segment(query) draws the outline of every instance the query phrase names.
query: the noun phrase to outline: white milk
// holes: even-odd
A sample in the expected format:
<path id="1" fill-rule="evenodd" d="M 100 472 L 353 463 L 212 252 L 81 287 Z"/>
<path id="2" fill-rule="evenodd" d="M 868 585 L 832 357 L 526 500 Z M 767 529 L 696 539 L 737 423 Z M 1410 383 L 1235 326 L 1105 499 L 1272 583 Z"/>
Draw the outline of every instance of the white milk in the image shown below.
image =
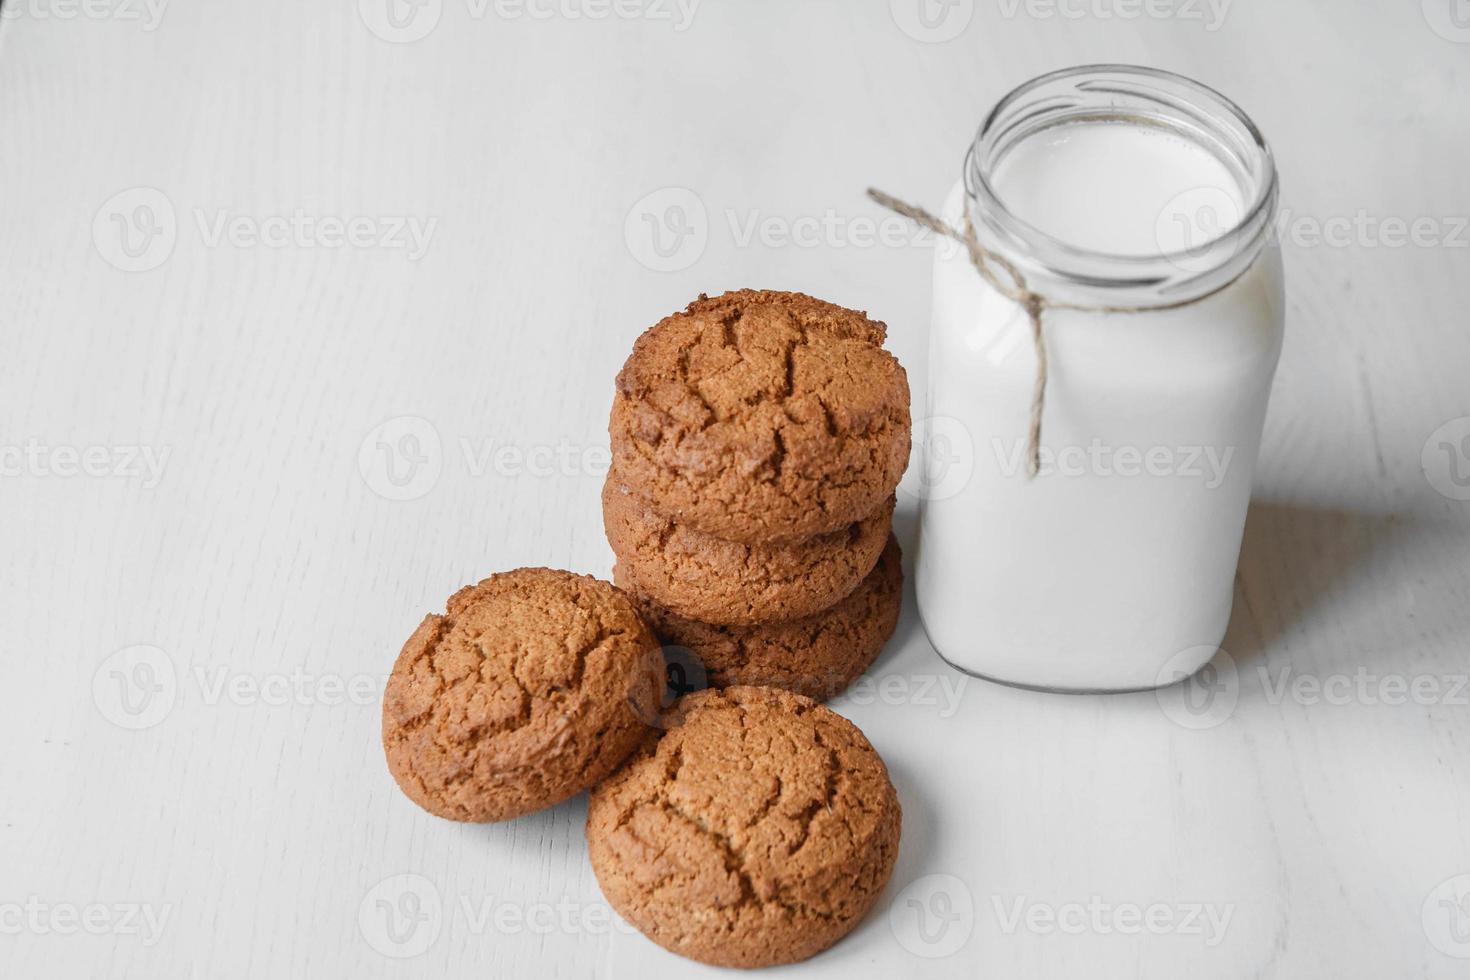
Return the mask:
<path id="1" fill-rule="evenodd" d="M 1260 189 L 1201 144 L 1155 126 L 1113 120 L 1059 124 L 1017 141 L 988 167 L 989 190 L 1010 213 L 1010 239 L 982 225 L 981 241 L 1022 265 L 1033 290 L 1085 305 L 1157 305 L 1214 287 L 1218 292 L 1183 308 L 1121 313 L 1049 310 L 1044 321 L 1050 368 L 1042 436 L 1043 470 L 1033 481 L 1026 473 L 1027 421 L 1037 364 L 1028 317 L 979 277 L 961 249 L 936 252 L 928 406 L 921 432 L 924 468 L 916 590 L 923 627 L 942 657 L 963 670 L 1015 684 L 1073 691 L 1147 689 L 1185 677 L 1212 657 L 1229 621 L 1235 571 L 1269 390 L 1282 338 L 1282 278 L 1278 254 L 1256 240 L 1170 261 L 1172 293 L 1049 279 L 1041 261 L 1027 264 L 1028 241 L 1049 236 L 1063 244 L 1047 255 L 1128 276 L 1129 264 L 1111 257 L 1139 256 L 1141 266 L 1234 226 Z M 958 225 L 967 196 L 962 183 L 950 194 L 944 217 Z M 1274 172 L 1263 147 L 1270 203 L 1274 207 Z M 1103 255 L 1067 257 L 1067 245 Z"/>
<path id="2" fill-rule="evenodd" d="M 1197 144 L 1162 129 L 1116 122 L 1082 122 L 1049 129 L 1023 142 L 1002 159 L 991 181 L 1012 214 L 1058 240 L 1094 251 L 1118 255 L 1155 255 L 1202 243 L 1189 237 L 1200 230 L 1176 221 L 1158 221 L 1172 200 L 1201 188 L 1216 190 L 1222 195 L 1224 220 L 1238 221 L 1243 204 L 1240 186 L 1218 157 Z"/>

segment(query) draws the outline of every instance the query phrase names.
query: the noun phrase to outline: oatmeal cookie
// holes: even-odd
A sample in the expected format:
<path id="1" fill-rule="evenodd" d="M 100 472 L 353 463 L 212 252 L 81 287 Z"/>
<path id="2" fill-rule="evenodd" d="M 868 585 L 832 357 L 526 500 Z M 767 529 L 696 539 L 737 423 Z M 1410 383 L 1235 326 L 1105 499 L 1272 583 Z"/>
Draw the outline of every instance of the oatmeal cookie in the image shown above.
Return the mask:
<path id="1" fill-rule="evenodd" d="M 656 943 L 690 959 L 721 966 L 757 967 L 798 962 L 832 945 L 854 928 L 878 899 L 897 858 L 901 825 L 900 804 L 883 761 L 859 730 L 843 717 L 803 696 L 770 688 L 736 687 L 689 694 L 674 706 L 663 738 L 649 738 L 631 761 L 593 791 L 586 825 L 592 866 L 611 907 Z"/>
<path id="2" fill-rule="evenodd" d="M 655 511 L 687 527 L 733 541 L 770 542 L 836 532 L 876 512 L 895 489 L 910 457 L 909 389 L 903 367 L 883 346 L 886 327 L 862 314 L 797 293 L 743 290 L 698 300 L 644 332 L 618 376 L 610 427 L 612 454 L 622 480 Z"/>
<path id="3" fill-rule="evenodd" d="M 561 802 L 600 781 L 637 746 L 657 712 L 664 676 L 657 642 L 627 596 L 607 582 L 563 571 L 533 568 L 500 573 L 452 595 L 444 615 L 428 615 L 403 647 L 387 684 L 383 705 L 382 739 L 390 771 L 405 794 L 430 813 L 459 821 L 502 821 Z"/>

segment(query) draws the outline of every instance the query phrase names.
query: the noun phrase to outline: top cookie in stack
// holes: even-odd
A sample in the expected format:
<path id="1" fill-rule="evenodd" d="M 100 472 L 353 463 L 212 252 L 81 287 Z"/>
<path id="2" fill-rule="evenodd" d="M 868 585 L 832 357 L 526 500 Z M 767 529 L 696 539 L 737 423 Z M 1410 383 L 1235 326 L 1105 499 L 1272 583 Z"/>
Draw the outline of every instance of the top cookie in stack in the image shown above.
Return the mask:
<path id="1" fill-rule="evenodd" d="M 746 653 L 770 642 L 772 625 L 857 614 L 878 621 L 859 633 L 878 637 L 872 655 L 892 631 L 900 593 L 896 551 L 881 575 L 875 570 L 890 534 L 894 490 L 907 464 L 910 446 L 909 393 L 904 369 L 883 345 L 886 327 L 863 314 L 797 293 L 743 290 L 699 299 L 643 333 L 619 375 L 610 424 L 613 464 L 604 493 L 604 520 L 618 561 L 615 576 L 641 603 L 656 627 L 675 621 L 718 627 Z M 763 683 L 759 673 L 736 664 L 706 664 L 715 683 Z M 867 589 L 882 601 L 843 602 Z M 786 628 L 783 637 L 812 633 Z M 848 633 L 866 624 L 843 622 Z M 689 636 L 688 628 L 663 630 Z"/>
<path id="2" fill-rule="evenodd" d="M 743 290 L 698 300 L 643 333 L 619 375 L 610 428 L 614 464 L 622 481 L 653 510 L 689 528 L 733 541 L 765 544 L 838 531 L 876 512 L 892 494 L 906 466 L 910 447 L 909 393 L 904 369 L 882 346 L 887 328 L 859 313 L 797 293 Z"/>

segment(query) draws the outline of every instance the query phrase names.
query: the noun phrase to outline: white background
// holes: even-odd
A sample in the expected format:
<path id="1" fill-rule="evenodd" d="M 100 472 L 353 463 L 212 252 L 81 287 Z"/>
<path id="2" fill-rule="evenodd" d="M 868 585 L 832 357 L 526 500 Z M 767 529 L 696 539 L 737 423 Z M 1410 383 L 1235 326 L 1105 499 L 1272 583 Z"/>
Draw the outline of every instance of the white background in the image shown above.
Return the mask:
<path id="1" fill-rule="evenodd" d="M 427 0 L 394 28 L 382 0 L 131 1 L 6 0 L 0 35 L 0 722 L 0 972 L 15 977 L 644 977 L 705 972 L 610 924 L 584 852 L 584 799 L 506 825 L 456 826 L 418 812 L 390 782 L 378 742 L 378 689 L 404 637 L 455 588 L 503 568 L 541 564 L 608 573 L 597 499 L 613 377 L 637 332 L 701 292 L 745 286 L 803 289 L 883 318 L 923 405 L 930 250 L 922 243 L 872 244 L 868 183 L 935 205 L 988 105 L 1032 74 L 1085 61 L 1135 61 L 1195 75 L 1239 100 L 1273 140 L 1283 178 L 1289 323 L 1217 692 L 1201 714 L 1166 696 L 1053 697 L 963 680 L 935 659 L 908 610 L 868 689 L 838 703 L 888 760 L 906 812 L 902 850 L 889 892 L 854 935 L 792 974 L 987 977 L 1458 977 L 1470 967 L 1470 856 L 1470 587 L 1470 470 L 1469 191 L 1470 12 L 1442 0 L 1193 2 L 933 0 L 925 28 L 915 0 L 698 2 L 620 0 L 621 17 L 571 16 L 600 8 Z M 1435 241 L 1391 248 L 1392 223 L 1422 218 Z M 1312 223 L 1353 221 L 1333 242 L 1313 242 Z M 427 233 L 427 249 L 404 247 L 401 218 Z M 914 530 L 911 495 L 898 519 L 905 544 Z M 1155 905 L 1156 936 L 1130 916 Z M 1220 935 L 1194 906 L 1230 917 Z"/>

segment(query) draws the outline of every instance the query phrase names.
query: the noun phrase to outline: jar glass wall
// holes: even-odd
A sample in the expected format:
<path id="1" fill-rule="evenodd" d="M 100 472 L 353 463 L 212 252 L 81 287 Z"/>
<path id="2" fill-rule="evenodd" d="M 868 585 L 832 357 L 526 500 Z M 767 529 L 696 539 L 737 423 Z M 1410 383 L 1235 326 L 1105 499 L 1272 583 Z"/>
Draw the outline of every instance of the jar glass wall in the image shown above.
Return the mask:
<path id="1" fill-rule="evenodd" d="M 1252 123 L 1228 100 L 1200 84 L 1151 69 L 1092 65 L 1033 79 L 1000 101 L 981 127 L 943 216 L 957 226 L 967 210 L 981 246 L 1015 266 L 1029 288 L 1054 304 L 1043 316 L 1047 366 L 1039 475 L 1029 476 L 1027 434 L 1038 360 L 1027 311 L 980 276 L 961 247 L 936 250 L 928 400 L 920 433 L 925 464 L 915 585 L 921 619 L 936 650 L 958 668 L 1009 683 L 1068 691 L 1144 689 L 1175 681 L 1207 662 L 1223 637 L 1270 386 L 1280 349 L 1283 325 L 1282 269 L 1276 248 L 1266 247 L 1278 196 L 1271 152 Z"/>

